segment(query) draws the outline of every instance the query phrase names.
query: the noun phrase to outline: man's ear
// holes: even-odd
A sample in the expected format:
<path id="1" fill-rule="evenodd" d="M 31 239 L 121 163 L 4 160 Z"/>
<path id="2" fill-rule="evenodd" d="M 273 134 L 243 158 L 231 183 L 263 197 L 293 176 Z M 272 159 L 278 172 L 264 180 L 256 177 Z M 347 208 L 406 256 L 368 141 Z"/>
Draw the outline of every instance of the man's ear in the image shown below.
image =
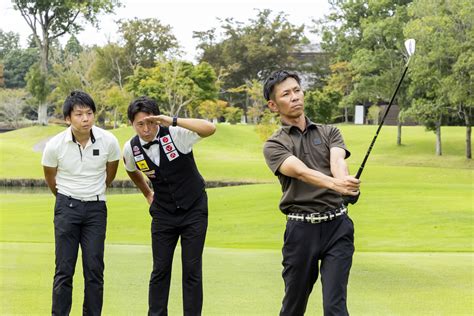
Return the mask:
<path id="1" fill-rule="evenodd" d="M 278 112 L 278 108 L 275 102 L 271 99 L 269 101 L 268 99 L 267 105 L 269 109 L 273 112 L 279 113 Z"/>
<path id="2" fill-rule="evenodd" d="M 70 115 L 69 117 L 68 115 L 65 119 L 66 123 L 69 125 L 71 125 Z"/>

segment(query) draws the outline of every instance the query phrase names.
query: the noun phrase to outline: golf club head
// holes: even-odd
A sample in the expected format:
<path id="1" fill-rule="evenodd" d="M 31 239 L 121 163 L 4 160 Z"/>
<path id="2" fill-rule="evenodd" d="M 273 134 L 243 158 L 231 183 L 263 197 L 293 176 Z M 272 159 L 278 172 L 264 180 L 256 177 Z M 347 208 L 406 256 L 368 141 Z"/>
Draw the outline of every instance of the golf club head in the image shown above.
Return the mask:
<path id="1" fill-rule="evenodd" d="M 409 56 L 412 56 L 414 54 L 415 50 L 415 40 L 413 39 L 409 39 L 405 41 L 405 47 L 407 52 Z"/>

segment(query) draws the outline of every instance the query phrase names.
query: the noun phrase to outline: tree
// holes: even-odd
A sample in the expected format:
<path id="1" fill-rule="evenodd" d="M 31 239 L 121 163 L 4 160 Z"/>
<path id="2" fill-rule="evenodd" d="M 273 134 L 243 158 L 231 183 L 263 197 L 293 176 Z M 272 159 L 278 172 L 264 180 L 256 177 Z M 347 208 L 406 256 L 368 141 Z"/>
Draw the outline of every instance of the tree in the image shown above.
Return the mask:
<path id="1" fill-rule="evenodd" d="M 217 120 L 224 115 L 226 109 L 228 105 L 227 102 L 220 100 L 206 100 L 202 102 L 201 102 L 197 109 L 198 112 L 200 116 L 206 119 L 211 121 L 213 120 Z"/>
<path id="2" fill-rule="evenodd" d="M 146 95 L 156 100 L 163 112 L 172 115 L 178 115 L 183 109 L 194 104 L 198 104 L 204 100 L 212 100 L 217 98 L 218 88 L 216 82 L 216 76 L 214 71 L 210 65 L 206 63 L 201 63 L 197 65 L 187 62 L 176 60 L 163 61 L 157 62 L 155 67 L 147 69 L 139 66 L 134 73 L 129 79 L 126 89 L 136 95 Z"/>
<path id="3" fill-rule="evenodd" d="M 282 12 L 273 17 L 270 10 L 258 11 L 256 18 L 250 19 L 247 24 L 230 19 L 221 20 L 222 39 L 217 40 L 216 28 L 203 32 L 194 32 L 193 37 L 199 40 L 197 48 L 203 50 L 199 61 L 205 61 L 212 65 L 217 74 L 223 72 L 227 74 L 223 79 L 222 86 L 224 92 L 231 88 L 239 87 L 253 80 L 261 80 L 265 78 L 273 71 L 280 68 L 293 69 L 297 68 L 292 52 L 296 52 L 298 44 L 304 43 L 306 39 L 303 34 L 304 26 L 296 26 L 290 23 Z M 247 102 L 246 97 L 243 92 L 240 96 L 240 102 Z"/>
<path id="4" fill-rule="evenodd" d="M 108 90 L 114 84 L 102 78 L 93 76 L 96 74 L 92 71 L 96 57 L 96 52 L 91 48 L 80 53 L 77 58 L 71 59 L 70 63 L 57 63 L 53 65 L 52 73 L 55 75 L 50 77 L 51 84 L 54 88 L 48 99 L 59 107 L 63 102 L 65 97 L 73 90 L 81 90 L 91 95 L 96 105 L 96 115 L 98 124 L 104 124 L 108 114 L 107 111 L 106 95 Z"/>
<path id="5" fill-rule="evenodd" d="M 132 98 L 128 92 L 116 85 L 112 85 L 105 93 L 105 99 L 104 101 L 108 109 L 112 111 L 111 117 L 113 120 L 113 129 L 118 127 L 117 123 L 122 122 L 127 122 L 127 108 L 129 103 Z"/>
<path id="6" fill-rule="evenodd" d="M 231 88 L 226 91 L 231 94 L 238 94 L 244 92 L 246 96 L 246 100 L 247 110 L 244 114 L 246 116 L 245 120 L 248 121 L 247 116 L 249 116 L 254 124 L 256 124 L 259 122 L 267 103 L 262 94 L 263 89 L 263 85 L 261 81 L 254 79 L 250 81 L 246 81 L 245 84 L 235 88 Z"/>
<path id="7" fill-rule="evenodd" d="M 109 43 L 102 47 L 95 47 L 96 55 L 92 71 L 94 72 L 94 76 L 116 83 L 122 90 L 123 88 L 127 77 L 133 74 L 133 69 L 128 58 L 126 49 L 115 43 Z"/>
<path id="8" fill-rule="evenodd" d="M 319 90 L 311 91 L 307 91 L 305 97 L 305 113 L 314 121 L 319 122 L 325 124 L 332 122 L 337 109 L 337 106 L 342 96 L 339 92 L 326 88 L 321 91 Z"/>
<path id="9" fill-rule="evenodd" d="M 465 151 L 467 160 L 472 158 L 471 134 L 471 130 L 474 105 L 474 84 L 473 80 L 474 76 L 474 46 L 471 42 L 470 48 L 461 53 L 457 61 L 453 66 L 453 73 L 445 81 L 445 87 L 449 88 L 447 92 L 449 98 L 453 104 L 457 105 L 457 111 L 464 120 L 466 128 L 466 149 Z"/>
<path id="10" fill-rule="evenodd" d="M 373 105 L 369 107 L 368 113 L 368 117 L 372 122 L 373 125 L 378 125 L 379 123 L 379 119 L 381 110 L 379 106 L 375 105 Z"/>
<path id="11" fill-rule="evenodd" d="M 4 75 L 4 65 L 2 64 L 0 64 L 0 87 L 4 87 L 5 86 Z"/>
<path id="12" fill-rule="evenodd" d="M 265 141 L 277 130 L 279 126 L 277 117 L 277 113 L 272 113 L 268 108 L 266 109 L 265 109 L 262 117 L 260 122 L 255 128 L 255 129 L 261 140 L 261 141 Z"/>
<path id="13" fill-rule="evenodd" d="M 72 35 L 71 35 L 69 39 L 64 48 L 64 51 L 66 56 L 72 56 L 77 57 L 83 50 L 83 48 L 80 43 L 76 36 Z"/>
<path id="14" fill-rule="evenodd" d="M 129 58 L 129 62 L 132 69 L 139 65 L 145 68 L 150 68 L 154 66 L 159 57 L 169 54 L 169 56 L 176 55 L 179 46 L 176 38 L 172 33 L 172 28 L 168 25 L 164 25 L 157 19 L 152 18 L 142 19 L 135 18 L 131 20 L 121 20 L 118 22 L 119 26 L 119 31 L 124 41 L 124 47 Z"/>
<path id="15" fill-rule="evenodd" d="M 474 7 L 470 1 L 416 0 L 410 8 L 409 13 L 413 18 L 403 31 L 417 39 L 417 52 L 415 60 L 412 64 L 410 75 L 413 79 L 410 88 L 411 93 L 415 100 L 413 110 L 408 112 L 436 134 L 436 155 L 442 155 L 441 138 L 441 128 L 444 117 L 452 114 L 455 110 L 466 106 L 472 109 L 472 95 L 473 87 L 472 76 L 468 75 L 472 71 L 473 65 L 472 50 L 474 46 L 472 22 L 474 17 Z M 466 152 L 468 157 L 470 145 L 470 118 L 466 119 Z M 464 89 L 465 91 L 452 91 L 456 89 Z"/>
<path id="16" fill-rule="evenodd" d="M 331 74 L 328 80 L 327 84 L 327 88 L 331 91 L 338 92 L 342 96 L 338 106 L 344 108 L 344 119 L 345 123 L 349 123 L 349 107 L 353 106 L 350 94 L 353 89 L 353 85 L 352 81 L 353 77 L 349 62 L 336 62 L 330 66 Z"/>
<path id="17" fill-rule="evenodd" d="M 10 32 L 4 32 L 1 28 L 0 31 L 0 60 L 3 60 L 4 58 L 9 52 L 18 50 L 20 48 L 19 45 L 19 35 L 18 33 Z"/>
<path id="18" fill-rule="evenodd" d="M 452 73 L 443 80 L 443 88 L 455 110 L 464 121 L 466 128 L 466 147 L 465 151 L 467 160 L 472 158 L 471 139 L 471 129 L 474 106 L 474 32 L 472 20 L 474 20 L 474 7 L 470 1 L 459 1 L 454 3 L 449 7 L 450 17 L 453 22 L 453 34 L 456 40 L 456 46 L 457 60 L 452 66 Z"/>
<path id="19" fill-rule="evenodd" d="M 227 122 L 231 124 L 235 124 L 239 122 L 241 119 L 243 113 L 242 109 L 235 107 L 226 107 L 224 111 L 224 116 Z"/>
<path id="20" fill-rule="evenodd" d="M 19 127 L 19 122 L 23 119 L 22 110 L 25 105 L 26 91 L 19 89 L 0 89 L 0 121 L 9 123 L 15 128 Z"/>
<path id="21" fill-rule="evenodd" d="M 323 37 L 322 46 L 326 51 L 334 53 L 333 64 L 340 62 L 347 63 L 350 74 L 346 72 L 346 78 L 351 77 L 351 85 L 344 85 L 350 88 L 350 92 L 344 91 L 344 97 L 341 101 L 344 107 L 356 104 L 375 104 L 389 101 L 405 65 L 404 40 L 403 27 L 409 19 L 407 9 L 412 0 L 390 0 L 378 1 L 364 0 L 356 1 L 334 0 L 332 4 L 332 13 L 324 19 L 319 30 Z M 397 96 L 397 104 L 404 109 L 410 105 L 407 96 L 407 82 L 401 88 Z M 397 144 L 401 145 L 401 121 L 399 119 L 397 140 Z M 347 107 L 345 113 L 347 122 Z"/>
<path id="22" fill-rule="evenodd" d="M 48 80 L 40 70 L 40 66 L 38 62 L 31 67 L 25 77 L 27 84 L 27 89 L 33 97 L 38 104 L 45 104 L 46 99 L 49 93 L 49 87 Z"/>
<path id="23" fill-rule="evenodd" d="M 38 50 L 34 48 L 29 48 L 25 49 L 19 49 L 10 51 L 4 58 L 3 62 L 4 66 L 4 73 L 5 87 L 10 88 L 24 88 L 26 85 L 25 76 L 32 65 L 38 62 Z"/>
<path id="24" fill-rule="evenodd" d="M 103 12 L 108 13 L 112 12 L 115 6 L 119 5 L 119 0 L 103 0 L 99 1 L 89 0 L 78 1 L 60 0 L 41 0 L 37 1 L 29 0 L 13 0 L 15 9 L 18 10 L 32 31 L 33 38 L 40 51 L 40 70 L 42 77 L 47 79 L 49 71 L 48 66 L 50 49 L 50 45 L 52 41 L 67 33 L 73 34 L 78 32 L 82 27 L 79 21 L 79 17 L 93 24 L 97 24 L 97 16 Z M 43 103 L 39 105 L 38 112 L 38 122 L 45 125 L 47 121 L 47 105 Z"/>

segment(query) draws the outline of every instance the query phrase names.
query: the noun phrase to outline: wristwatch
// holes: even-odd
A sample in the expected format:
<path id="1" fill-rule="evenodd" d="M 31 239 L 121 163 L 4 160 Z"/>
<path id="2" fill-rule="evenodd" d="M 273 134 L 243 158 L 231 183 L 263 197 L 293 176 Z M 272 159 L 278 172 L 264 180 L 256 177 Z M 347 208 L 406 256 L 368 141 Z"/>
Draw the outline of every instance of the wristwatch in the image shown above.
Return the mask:
<path id="1" fill-rule="evenodd" d="M 178 117 L 177 116 L 173 116 L 172 125 L 172 126 L 176 127 L 174 126 L 177 126 L 177 121 Z"/>

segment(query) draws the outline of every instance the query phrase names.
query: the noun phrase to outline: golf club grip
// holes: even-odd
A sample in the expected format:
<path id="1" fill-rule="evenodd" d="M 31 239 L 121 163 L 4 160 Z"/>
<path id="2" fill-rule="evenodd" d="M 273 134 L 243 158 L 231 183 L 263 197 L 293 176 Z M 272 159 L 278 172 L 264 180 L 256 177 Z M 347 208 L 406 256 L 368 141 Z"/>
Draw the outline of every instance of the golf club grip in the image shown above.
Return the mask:
<path id="1" fill-rule="evenodd" d="M 369 156 L 377 138 L 382 126 L 383 126 L 386 117 L 392 105 L 397 93 L 406 74 L 408 69 L 408 62 L 401 77 L 389 103 L 380 123 L 378 127 L 375 135 L 370 145 L 362 163 L 355 177 L 355 178 L 360 179 L 360 177 L 365 166 L 367 160 Z"/>

